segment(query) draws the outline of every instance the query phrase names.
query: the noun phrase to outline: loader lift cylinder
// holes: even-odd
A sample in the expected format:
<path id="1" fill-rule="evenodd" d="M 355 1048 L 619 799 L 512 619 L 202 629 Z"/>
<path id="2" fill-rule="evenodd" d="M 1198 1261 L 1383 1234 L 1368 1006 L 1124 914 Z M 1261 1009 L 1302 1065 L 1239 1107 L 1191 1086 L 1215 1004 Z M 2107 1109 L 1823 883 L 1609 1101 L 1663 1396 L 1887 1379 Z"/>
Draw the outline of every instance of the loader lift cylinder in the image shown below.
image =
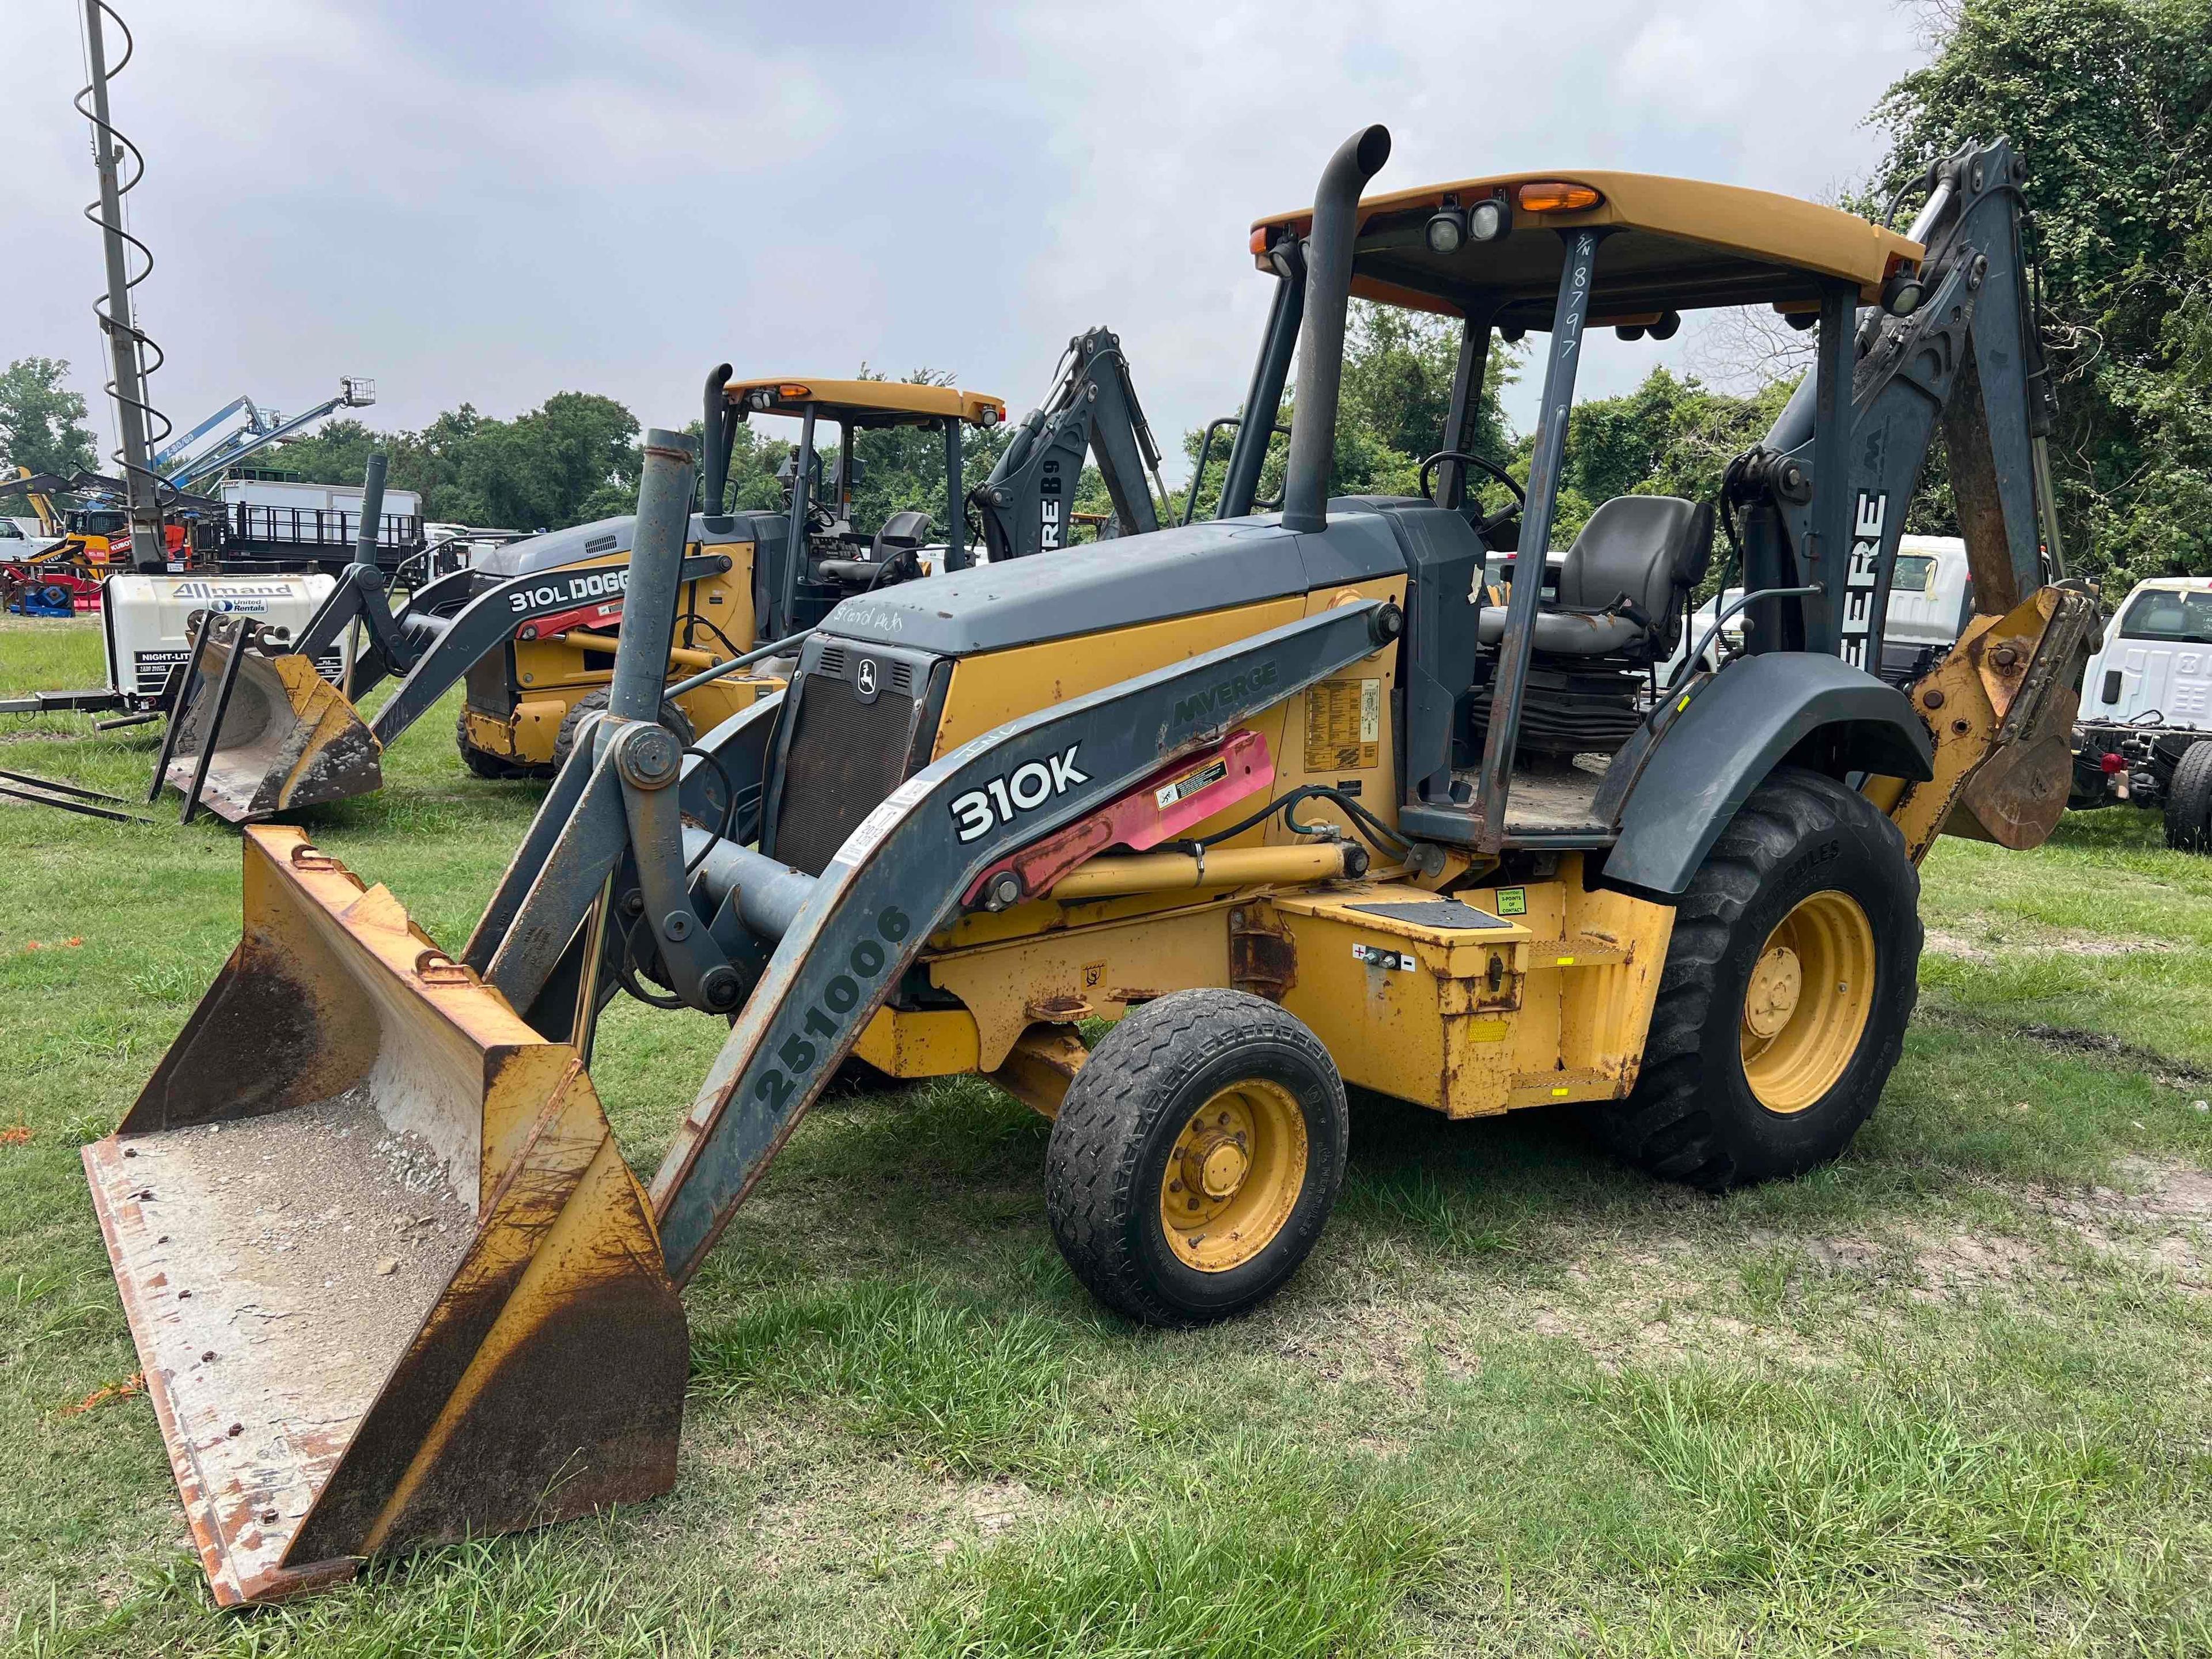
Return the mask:
<path id="1" fill-rule="evenodd" d="M 681 434 L 654 428 L 645 434 L 642 476 L 629 585 L 624 597 L 622 636 L 648 641 L 652 648 L 618 652 L 608 698 L 608 712 L 619 719 L 652 723 L 659 721 L 678 595 L 682 550 L 688 532 L 693 484 L 691 441 Z M 661 550 L 673 546 L 674 557 L 658 556 Z"/>
<path id="2" fill-rule="evenodd" d="M 377 542 L 389 463 L 387 456 L 382 450 L 372 451 L 367 463 L 353 562 L 375 570 Z"/>

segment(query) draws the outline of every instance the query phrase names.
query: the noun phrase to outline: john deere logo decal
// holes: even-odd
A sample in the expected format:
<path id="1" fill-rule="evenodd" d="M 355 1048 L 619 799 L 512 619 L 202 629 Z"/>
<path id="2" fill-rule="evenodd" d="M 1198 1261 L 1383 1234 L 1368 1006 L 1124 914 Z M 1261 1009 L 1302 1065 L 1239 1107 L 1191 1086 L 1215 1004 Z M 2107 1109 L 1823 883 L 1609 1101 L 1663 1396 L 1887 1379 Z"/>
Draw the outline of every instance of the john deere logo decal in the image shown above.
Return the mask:
<path id="1" fill-rule="evenodd" d="M 878 676 L 877 665 L 873 659 L 861 659 L 858 664 L 856 679 L 858 689 L 863 697 L 875 696 L 878 688 Z"/>

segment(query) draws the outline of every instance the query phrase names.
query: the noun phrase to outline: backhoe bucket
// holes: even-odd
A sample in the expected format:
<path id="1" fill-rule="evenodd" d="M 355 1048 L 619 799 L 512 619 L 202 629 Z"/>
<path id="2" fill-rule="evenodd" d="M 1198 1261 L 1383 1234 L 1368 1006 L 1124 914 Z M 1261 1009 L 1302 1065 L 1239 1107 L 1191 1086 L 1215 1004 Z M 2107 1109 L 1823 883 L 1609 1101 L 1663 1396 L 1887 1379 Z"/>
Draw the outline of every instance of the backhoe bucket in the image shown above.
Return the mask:
<path id="1" fill-rule="evenodd" d="M 218 1603 L 270 1599 L 345 1577 L 367 1554 L 568 1517 L 665 1492 L 673 1482 L 688 1353 L 687 1329 L 645 1199 L 615 1146 L 589 1076 L 569 1046 L 542 1041 L 500 994 L 441 952 L 383 886 L 368 888 L 291 827 L 253 827 L 244 841 L 244 939 L 116 1133 L 83 1151 L 95 1206 L 190 1525 Z"/>
<path id="2" fill-rule="evenodd" d="M 192 791 L 210 726 L 214 727 L 214 745 L 198 799 L 207 808 L 232 823 L 263 818 L 284 810 L 353 797 L 380 787 L 380 746 L 347 699 L 302 655 L 267 656 L 249 646 L 240 651 L 234 633 L 213 633 L 202 650 L 201 672 L 191 701 L 181 717 L 165 773 L 165 781 L 187 795 Z M 238 658 L 227 699 L 222 695 L 234 652 Z"/>
<path id="3" fill-rule="evenodd" d="M 2072 732 L 2079 710 L 2081 675 L 2101 623 L 2095 602 L 2087 591 L 2046 586 L 1963 647 L 1990 707 L 2001 717 L 1990 752 L 1967 780 L 1945 833 L 1996 842 L 2014 851 L 2040 846 L 2057 826 L 2070 794 L 2073 774 Z"/>

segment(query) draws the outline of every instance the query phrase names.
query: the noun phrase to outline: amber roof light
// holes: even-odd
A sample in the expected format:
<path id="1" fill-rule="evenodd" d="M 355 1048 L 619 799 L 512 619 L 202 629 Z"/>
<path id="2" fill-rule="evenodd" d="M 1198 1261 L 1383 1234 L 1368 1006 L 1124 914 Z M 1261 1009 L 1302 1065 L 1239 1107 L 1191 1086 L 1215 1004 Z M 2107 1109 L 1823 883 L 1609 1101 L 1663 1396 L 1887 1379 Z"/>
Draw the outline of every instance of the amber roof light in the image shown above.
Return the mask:
<path id="1" fill-rule="evenodd" d="M 1516 188 L 1516 201 L 1521 210 L 1535 213 L 1577 211 L 1595 207 L 1604 199 L 1597 190 L 1586 185 L 1556 180 L 1524 182 Z"/>

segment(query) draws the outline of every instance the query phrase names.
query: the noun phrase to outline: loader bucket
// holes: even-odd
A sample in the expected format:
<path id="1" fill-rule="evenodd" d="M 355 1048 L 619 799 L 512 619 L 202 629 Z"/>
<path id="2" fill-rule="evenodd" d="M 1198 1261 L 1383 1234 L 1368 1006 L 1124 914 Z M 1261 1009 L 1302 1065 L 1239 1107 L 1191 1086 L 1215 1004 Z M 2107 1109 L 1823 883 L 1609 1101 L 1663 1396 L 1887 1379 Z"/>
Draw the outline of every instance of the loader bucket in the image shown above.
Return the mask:
<path id="1" fill-rule="evenodd" d="M 353 797 L 380 787 L 380 745 L 343 695 L 320 675 L 308 658 L 295 654 L 270 657 L 249 647 L 240 652 L 227 703 L 220 695 L 235 646 L 234 637 L 216 634 L 204 647 L 200 679 L 175 737 L 164 778 L 181 793 L 191 793 L 210 724 L 215 726 L 214 747 L 199 797 L 204 805 L 231 823 L 249 822 L 291 808 Z"/>
<path id="2" fill-rule="evenodd" d="M 243 939 L 117 1132 L 82 1153 L 93 1197 L 185 1509 L 216 1601 L 226 1605 L 276 1597 L 344 1577 L 368 1554 L 554 1520 L 662 1493 L 673 1483 L 688 1351 L 686 1325 L 643 1194 L 617 1152 L 589 1077 L 569 1047 L 541 1040 L 501 996 L 439 951 L 383 886 L 368 888 L 295 829 L 263 825 L 246 832 Z"/>

